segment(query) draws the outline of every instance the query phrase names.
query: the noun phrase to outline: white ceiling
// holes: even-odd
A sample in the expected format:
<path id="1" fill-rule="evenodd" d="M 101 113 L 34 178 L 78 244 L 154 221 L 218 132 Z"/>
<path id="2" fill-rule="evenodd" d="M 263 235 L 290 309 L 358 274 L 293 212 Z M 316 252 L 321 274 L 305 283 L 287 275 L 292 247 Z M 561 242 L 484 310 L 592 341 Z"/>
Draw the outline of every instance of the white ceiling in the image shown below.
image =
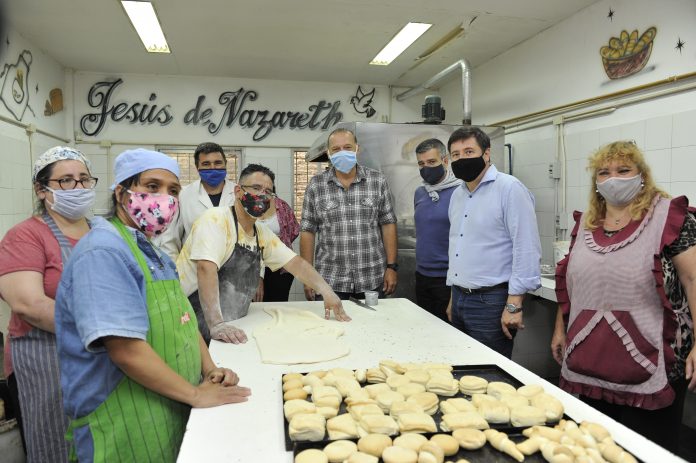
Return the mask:
<path id="1" fill-rule="evenodd" d="M 221 76 L 270 79 L 362 83 L 409 86 L 418 84 L 465 56 L 474 68 L 598 0 L 210 0 L 153 0 L 172 53 L 168 55 L 146 53 L 118 0 L 13 0 L 7 3 L 7 13 L 11 27 L 65 66 L 73 69 L 111 73 Z M 389 66 L 371 66 L 367 63 L 401 27 L 409 21 L 433 23 L 433 27 Z M 426 59 L 416 63 L 416 59 L 459 25 L 464 27 L 463 35 L 453 40 Z"/>

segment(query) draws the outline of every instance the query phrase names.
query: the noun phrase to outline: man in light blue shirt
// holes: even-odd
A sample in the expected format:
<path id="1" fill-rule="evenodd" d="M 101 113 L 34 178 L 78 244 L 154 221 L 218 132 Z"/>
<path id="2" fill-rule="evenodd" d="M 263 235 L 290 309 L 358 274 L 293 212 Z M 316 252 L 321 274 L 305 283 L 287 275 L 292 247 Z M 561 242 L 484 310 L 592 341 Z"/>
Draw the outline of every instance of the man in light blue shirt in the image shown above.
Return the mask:
<path id="1" fill-rule="evenodd" d="M 509 358 L 512 354 L 513 340 L 516 330 L 524 328 L 522 306 L 525 293 L 540 287 L 540 267 L 541 249 L 532 193 L 515 177 L 499 172 L 490 160 L 490 139 L 483 131 L 475 127 L 466 127 L 453 132 L 448 142 L 453 174 L 465 182 L 452 195 L 448 212 L 450 221 L 447 284 L 452 286 L 452 297 L 446 313 L 453 325 L 470 336 Z"/>

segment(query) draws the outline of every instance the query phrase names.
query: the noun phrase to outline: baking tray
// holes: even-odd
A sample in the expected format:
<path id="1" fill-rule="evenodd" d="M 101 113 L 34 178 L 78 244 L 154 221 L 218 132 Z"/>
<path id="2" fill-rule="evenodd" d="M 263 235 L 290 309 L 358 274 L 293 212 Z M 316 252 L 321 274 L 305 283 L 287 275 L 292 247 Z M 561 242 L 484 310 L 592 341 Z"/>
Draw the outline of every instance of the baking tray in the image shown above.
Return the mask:
<path id="1" fill-rule="evenodd" d="M 481 377 L 490 382 L 495 381 L 505 382 L 517 388 L 523 385 L 523 383 L 496 365 L 488 364 L 482 365 L 461 365 L 453 366 L 452 374 L 457 379 L 467 375 L 473 375 Z M 289 438 L 289 422 L 285 419 L 283 413 L 283 418 L 285 445 L 286 451 L 292 451 L 297 443 L 303 443 L 307 441 L 294 441 Z M 500 424 L 490 424 L 491 428 L 508 433 L 513 432 L 521 432 L 522 428 L 513 427 L 509 424 L 502 423 Z M 438 409 L 437 413 L 432 416 L 439 430 L 442 417 L 442 412 Z M 455 396 L 449 397 L 439 395 L 440 401 L 456 397 L 471 398 L 459 392 Z M 346 404 L 342 402 L 339 409 L 339 414 L 346 413 Z M 307 399 L 311 401 L 311 396 Z M 328 439 L 324 445 L 329 442 Z"/>

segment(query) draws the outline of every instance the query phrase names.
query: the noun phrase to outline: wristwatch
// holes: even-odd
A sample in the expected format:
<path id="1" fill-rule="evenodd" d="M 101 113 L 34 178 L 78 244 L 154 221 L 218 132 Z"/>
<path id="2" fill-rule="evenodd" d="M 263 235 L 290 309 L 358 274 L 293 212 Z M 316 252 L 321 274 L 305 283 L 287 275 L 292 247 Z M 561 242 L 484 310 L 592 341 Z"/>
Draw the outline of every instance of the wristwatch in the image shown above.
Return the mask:
<path id="1" fill-rule="evenodd" d="M 398 271 L 399 266 L 398 263 L 388 263 L 387 265 L 386 263 L 386 268 L 391 269 L 395 271 Z"/>
<path id="2" fill-rule="evenodd" d="M 514 314 L 515 313 L 521 312 L 523 308 L 521 306 L 519 307 L 515 305 L 512 303 L 506 303 L 505 305 L 505 309 L 510 313 Z"/>

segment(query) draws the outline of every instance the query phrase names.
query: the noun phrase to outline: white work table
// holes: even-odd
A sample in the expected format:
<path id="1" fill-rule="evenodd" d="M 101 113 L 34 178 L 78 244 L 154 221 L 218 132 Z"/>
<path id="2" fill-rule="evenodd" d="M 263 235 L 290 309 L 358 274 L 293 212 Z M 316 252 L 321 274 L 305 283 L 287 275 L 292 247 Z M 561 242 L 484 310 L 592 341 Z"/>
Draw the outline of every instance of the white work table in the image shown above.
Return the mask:
<path id="1" fill-rule="evenodd" d="M 252 303 L 248 316 L 236 321 L 235 325 L 245 330 L 250 340 L 244 345 L 233 345 L 213 341 L 210 347 L 211 355 L 217 365 L 230 368 L 238 373 L 241 385 L 250 387 L 253 393 L 247 403 L 192 410 L 178 459 L 179 463 L 210 461 L 251 463 L 255 462 L 288 463 L 293 461 L 292 453 L 285 450 L 283 424 L 281 375 L 286 372 L 300 372 L 337 367 L 358 368 L 377 367 L 380 360 L 391 359 L 400 362 L 443 362 L 455 365 L 478 364 L 496 364 L 525 384 L 541 384 L 546 392 L 555 396 L 564 403 L 566 414 L 576 421 L 589 420 L 604 425 L 618 443 L 646 462 L 679 462 L 683 460 L 602 414 L 526 369 L 491 350 L 454 328 L 442 322 L 406 299 L 381 299 L 375 313 L 345 301 L 344 308 L 354 321 L 340 325 L 345 328 L 344 340 L 352 347 L 348 356 L 329 362 L 291 366 L 262 364 L 253 336 L 253 330 L 271 319 L 263 310 L 264 307 L 281 307 L 288 310 L 310 310 L 323 317 L 323 305 L 319 302 Z"/>
<path id="2" fill-rule="evenodd" d="M 555 276 L 541 276 L 541 287 L 534 291 L 530 291 L 529 294 L 535 295 L 554 302 L 558 302 L 557 301 L 555 290 Z"/>

